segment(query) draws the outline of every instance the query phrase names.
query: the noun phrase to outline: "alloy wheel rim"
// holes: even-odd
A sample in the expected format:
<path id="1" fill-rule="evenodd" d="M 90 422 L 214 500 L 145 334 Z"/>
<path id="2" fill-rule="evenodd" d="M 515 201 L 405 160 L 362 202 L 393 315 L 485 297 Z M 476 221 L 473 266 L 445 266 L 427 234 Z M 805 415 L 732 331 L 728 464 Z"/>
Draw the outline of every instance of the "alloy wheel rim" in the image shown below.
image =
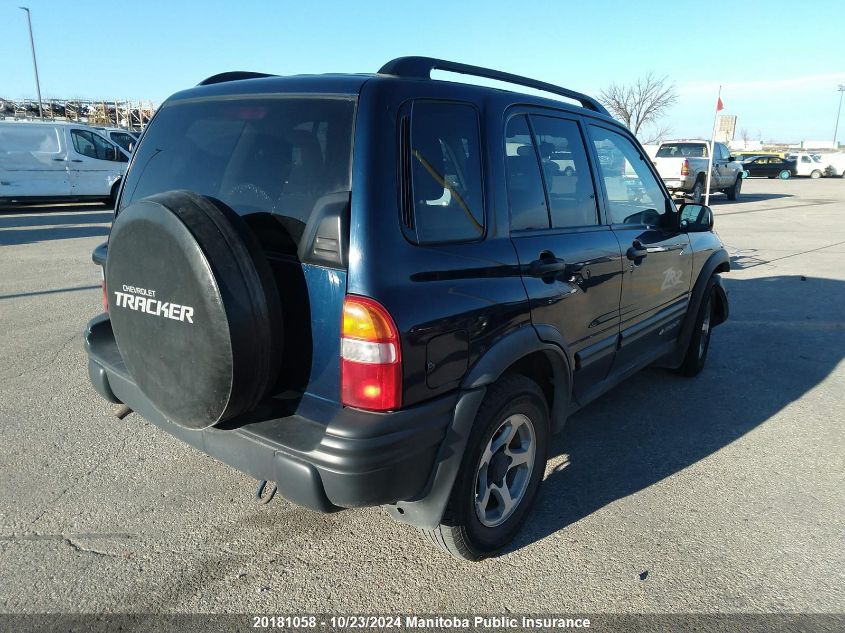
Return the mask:
<path id="1" fill-rule="evenodd" d="M 477 518 L 485 527 L 496 527 L 509 519 L 519 506 L 527 491 L 534 467 L 536 451 L 536 436 L 532 420 L 523 414 L 514 414 L 507 417 L 499 426 L 487 443 L 480 459 L 477 470 L 474 493 L 474 505 Z"/>

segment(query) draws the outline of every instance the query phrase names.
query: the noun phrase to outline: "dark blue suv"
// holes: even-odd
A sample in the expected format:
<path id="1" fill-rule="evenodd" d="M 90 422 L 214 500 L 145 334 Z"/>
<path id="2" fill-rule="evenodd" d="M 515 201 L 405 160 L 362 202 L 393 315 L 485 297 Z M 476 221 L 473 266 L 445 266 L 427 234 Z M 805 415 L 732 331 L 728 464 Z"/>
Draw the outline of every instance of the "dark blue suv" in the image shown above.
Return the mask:
<path id="1" fill-rule="evenodd" d="M 428 58 L 412 57 L 390 61 L 377 74 L 280 77 L 227 72 L 171 97 L 161 106 L 139 143 L 121 190 L 109 241 L 93 253 L 104 269 L 104 313 L 89 322 L 86 337 L 91 382 L 100 394 L 224 462 L 276 487 L 289 500 L 321 512 L 382 504 L 396 520 L 419 527 L 438 546 L 458 557 L 480 559 L 506 547 L 524 520 L 544 474 L 550 435 L 561 430 L 568 415 L 641 368 L 656 363 L 692 377 L 705 364 L 711 330 L 728 317 L 728 302 L 718 273 L 729 271 L 729 257 L 713 229 L 711 209 L 695 203 L 676 207 L 638 141 L 593 99 L 571 90 L 496 71 Z M 434 68 L 544 90 L 552 98 L 431 79 Z"/>

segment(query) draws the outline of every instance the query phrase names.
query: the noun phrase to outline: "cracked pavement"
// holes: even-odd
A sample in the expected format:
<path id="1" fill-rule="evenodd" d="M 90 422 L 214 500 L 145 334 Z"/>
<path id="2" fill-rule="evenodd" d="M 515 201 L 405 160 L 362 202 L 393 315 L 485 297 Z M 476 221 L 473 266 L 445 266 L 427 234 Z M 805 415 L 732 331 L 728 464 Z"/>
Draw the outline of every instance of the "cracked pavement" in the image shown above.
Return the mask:
<path id="1" fill-rule="evenodd" d="M 735 270 L 726 277 L 732 305 L 731 321 L 714 331 L 708 367 L 694 381 L 647 369 L 574 416 L 551 445 L 552 457 L 533 514 L 509 553 L 477 565 L 451 560 L 430 547 L 412 528 L 395 523 L 378 507 L 321 516 L 277 498 L 266 507 L 253 503 L 254 481 L 170 437 L 133 414 L 121 422 L 89 386 L 81 335 L 86 321 L 100 311 L 99 277 L 89 252 L 106 237 L 109 212 L 98 206 L 72 205 L 37 211 L 0 209 L 0 576 L 0 612 L 417 612 L 461 613 L 472 612 L 843 612 L 844 606 L 845 451 L 842 424 L 845 419 L 845 179 L 769 181 L 747 180 L 738 204 L 713 197 L 716 226 L 734 258 Z"/>

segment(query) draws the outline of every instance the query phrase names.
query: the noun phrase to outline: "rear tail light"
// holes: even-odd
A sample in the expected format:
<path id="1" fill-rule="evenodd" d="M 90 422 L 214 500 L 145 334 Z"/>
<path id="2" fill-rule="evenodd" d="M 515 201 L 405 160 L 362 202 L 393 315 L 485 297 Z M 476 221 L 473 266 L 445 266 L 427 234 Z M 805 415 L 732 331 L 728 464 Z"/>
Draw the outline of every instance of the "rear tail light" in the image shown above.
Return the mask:
<path id="1" fill-rule="evenodd" d="M 368 298 L 348 295 L 344 300 L 341 339 L 341 400 L 343 405 L 378 411 L 397 409 L 401 407 L 402 381 L 401 349 L 397 329 L 390 314 L 377 302 Z"/>
<path id="2" fill-rule="evenodd" d="M 688 176 L 690 172 L 689 171 L 689 162 L 686 158 L 684 160 L 681 167 L 681 172 L 680 172 L 682 176 Z"/>

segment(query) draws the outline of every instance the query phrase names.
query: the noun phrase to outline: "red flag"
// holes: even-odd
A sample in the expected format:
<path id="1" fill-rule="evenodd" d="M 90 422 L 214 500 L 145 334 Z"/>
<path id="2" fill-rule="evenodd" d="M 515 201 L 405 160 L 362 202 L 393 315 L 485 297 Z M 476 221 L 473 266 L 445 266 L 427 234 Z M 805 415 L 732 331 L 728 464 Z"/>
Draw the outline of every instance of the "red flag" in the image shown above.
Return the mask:
<path id="1" fill-rule="evenodd" d="M 716 112 L 718 112 L 725 108 L 724 107 L 723 103 L 720 97 L 718 97 L 716 107 Z"/>

